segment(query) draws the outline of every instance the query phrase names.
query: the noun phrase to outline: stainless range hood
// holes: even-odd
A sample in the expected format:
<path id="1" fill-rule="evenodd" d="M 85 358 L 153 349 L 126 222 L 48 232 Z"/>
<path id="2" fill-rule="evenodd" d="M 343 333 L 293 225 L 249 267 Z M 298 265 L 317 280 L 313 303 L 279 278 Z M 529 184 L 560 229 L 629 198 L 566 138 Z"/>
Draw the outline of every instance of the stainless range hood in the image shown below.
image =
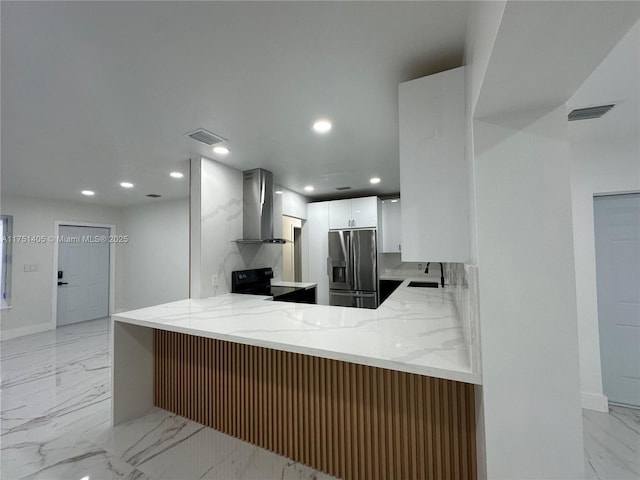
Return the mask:
<path id="1" fill-rule="evenodd" d="M 235 241 L 238 243 L 271 243 L 282 244 L 286 243 L 286 239 L 274 238 L 273 218 L 273 174 L 266 170 L 259 168 L 243 172 L 243 238 Z"/>

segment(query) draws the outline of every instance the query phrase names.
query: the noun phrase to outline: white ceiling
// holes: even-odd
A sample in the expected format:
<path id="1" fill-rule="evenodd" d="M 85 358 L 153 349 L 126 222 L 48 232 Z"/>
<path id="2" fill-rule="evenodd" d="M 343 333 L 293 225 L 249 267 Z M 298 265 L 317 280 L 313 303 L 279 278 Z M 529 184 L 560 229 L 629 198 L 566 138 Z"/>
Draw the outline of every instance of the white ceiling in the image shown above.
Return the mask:
<path id="1" fill-rule="evenodd" d="M 399 192 L 397 114 L 397 83 L 461 65 L 464 45 L 467 3 L 459 2 L 2 2 L 1 6 L 2 38 L 2 192 L 52 198 L 76 200 L 119 206 L 145 202 L 147 193 L 161 193 L 165 199 L 186 196 L 188 179 L 176 180 L 167 177 L 170 170 L 188 170 L 188 158 L 201 155 L 216 159 L 211 149 L 183 135 L 201 126 L 228 139 L 231 154 L 223 162 L 241 170 L 260 167 L 273 171 L 276 182 L 301 193 L 308 182 L 316 187 L 312 197 L 337 197 L 336 187 L 353 186 L 352 192 L 384 194 Z M 332 132 L 322 138 L 311 131 L 310 126 L 317 117 L 329 117 L 335 125 Z M 135 183 L 137 188 L 127 192 L 117 185 L 124 180 Z M 80 196 L 82 188 L 98 192 L 92 200 Z M 367 180 L 374 175 L 383 179 L 375 188 Z"/>

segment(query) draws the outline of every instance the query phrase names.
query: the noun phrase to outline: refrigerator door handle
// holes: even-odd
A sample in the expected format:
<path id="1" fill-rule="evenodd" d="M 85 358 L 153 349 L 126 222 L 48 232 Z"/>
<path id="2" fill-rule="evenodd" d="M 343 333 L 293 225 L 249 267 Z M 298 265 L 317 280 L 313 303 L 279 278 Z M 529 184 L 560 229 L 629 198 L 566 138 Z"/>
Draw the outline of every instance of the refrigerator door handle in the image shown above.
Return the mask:
<path id="1" fill-rule="evenodd" d="M 351 238 L 350 251 L 350 270 L 352 273 L 352 280 L 349 286 L 354 290 L 358 288 L 358 285 L 356 285 L 356 260 L 355 249 L 353 245 L 354 241 L 353 234 Z"/>
<path id="2" fill-rule="evenodd" d="M 327 276 L 330 276 L 331 274 L 331 258 L 329 257 L 327 257 L 326 262 L 326 270 Z"/>
<path id="3" fill-rule="evenodd" d="M 346 282 L 349 288 L 353 289 L 353 276 L 354 272 L 352 268 L 352 231 L 345 231 L 344 234 L 345 244 L 343 245 L 343 249 L 345 254 L 346 274 Z"/>

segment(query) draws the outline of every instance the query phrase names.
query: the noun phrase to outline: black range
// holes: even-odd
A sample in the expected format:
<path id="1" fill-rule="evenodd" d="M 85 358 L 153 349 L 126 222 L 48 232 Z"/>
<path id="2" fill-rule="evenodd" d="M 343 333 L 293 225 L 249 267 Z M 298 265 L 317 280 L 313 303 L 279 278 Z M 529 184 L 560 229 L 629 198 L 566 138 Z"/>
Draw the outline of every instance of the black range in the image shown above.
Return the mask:
<path id="1" fill-rule="evenodd" d="M 316 287 L 311 288 L 287 286 L 271 286 L 271 279 L 274 277 L 272 267 L 237 271 L 232 271 L 231 288 L 231 292 L 236 293 L 257 295 L 272 296 L 274 301 L 280 301 L 302 303 L 316 303 Z"/>

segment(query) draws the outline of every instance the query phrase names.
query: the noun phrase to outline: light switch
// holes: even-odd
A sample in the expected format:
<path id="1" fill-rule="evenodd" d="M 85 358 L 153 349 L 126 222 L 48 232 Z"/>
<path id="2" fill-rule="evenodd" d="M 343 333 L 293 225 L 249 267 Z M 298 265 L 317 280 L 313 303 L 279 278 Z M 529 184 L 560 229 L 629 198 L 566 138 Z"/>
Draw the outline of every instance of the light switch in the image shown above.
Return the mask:
<path id="1" fill-rule="evenodd" d="M 211 283 L 212 287 L 217 287 L 219 283 L 219 279 L 218 274 L 213 274 L 211 277 Z"/>
<path id="2" fill-rule="evenodd" d="M 24 264 L 24 272 L 37 272 L 38 270 L 38 265 L 36 264 Z"/>

